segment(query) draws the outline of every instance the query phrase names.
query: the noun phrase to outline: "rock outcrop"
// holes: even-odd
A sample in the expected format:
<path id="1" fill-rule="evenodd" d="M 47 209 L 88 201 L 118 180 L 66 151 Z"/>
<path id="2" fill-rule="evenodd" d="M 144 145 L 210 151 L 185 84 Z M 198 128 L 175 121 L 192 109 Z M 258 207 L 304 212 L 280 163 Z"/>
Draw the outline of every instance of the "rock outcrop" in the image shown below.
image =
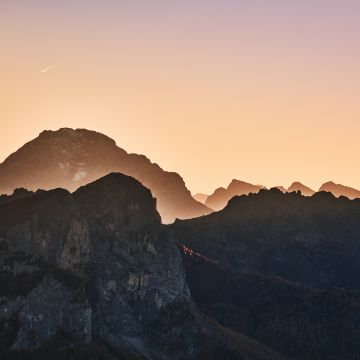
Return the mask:
<path id="1" fill-rule="evenodd" d="M 117 348 L 128 349 L 146 357 L 163 358 L 166 354 L 157 353 L 153 342 L 150 347 L 146 337 L 158 319 L 161 312 L 172 306 L 187 307 L 190 297 L 182 268 L 181 256 L 174 245 L 166 241 L 160 230 L 161 222 L 151 192 L 134 179 L 120 174 L 111 174 L 72 193 L 61 189 L 13 200 L 0 206 L 2 218 L 2 242 L 7 259 L 18 251 L 53 267 L 59 272 L 67 273 L 78 282 L 79 288 L 75 291 L 65 282 L 59 281 L 51 271 L 42 270 L 41 278 L 27 294 L 25 298 L 7 304 L 7 317 L 17 315 L 20 326 L 17 330 L 12 349 L 30 348 L 52 338 L 59 329 L 85 343 L 96 337 Z M 32 265 L 32 260 L 28 263 L 11 263 L 10 272 L 22 274 L 21 267 L 31 273 L 40 272 L 44 265 Z"/>

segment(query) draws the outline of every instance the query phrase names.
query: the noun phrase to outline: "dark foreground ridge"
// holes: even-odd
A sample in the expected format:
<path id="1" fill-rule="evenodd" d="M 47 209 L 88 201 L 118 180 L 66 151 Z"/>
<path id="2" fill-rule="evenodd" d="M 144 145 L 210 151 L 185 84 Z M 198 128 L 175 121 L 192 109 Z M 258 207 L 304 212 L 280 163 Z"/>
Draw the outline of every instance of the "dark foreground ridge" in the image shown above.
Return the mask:
<path id="1" fill-rule="evenodd" d="M 62 189 L 57 189 L 33 193 L 20 189 L 11 196 L 1 196 L 0 201 L 0 359 L 147 359 L 159 360 L 180 359 L 227 359 L 274 360 L 283 358 L 273 351 L 237 331 L 229 330 L 199 312 L 191 297 L 180 251 L 176 243 L 172 241 L 156 209 L 156 203 L 150 191 L 133 178 L 120 174 L 110 174 L 71 193 Z"/>
<path id="2" fill-rule="evenodd" d="M 359 339 L 360 331 L 360 200 L 351 200 L 324 192 L 305 197 L 297 193 L 282 193 L 279 189 L 260 190 L 258 194 L 231 198 L 225 209 L 207 216 L 189 220 L 180 220 L 171 225 L 162 225 L 153 194 L 138 181 L 125 175 L 112 173 L 71 193 L 62 189 L 33 192 L 18 188 L 12 196 L 0 196 L 0 359 L 69 359 L 238 360 L 292 359 L 301 360 L 357 360 L 360 349 Z"/>
<path id="3" fill-rule="evenodd" d="M 250 336 L 292 359 L 356 360 L 360 353 L 359 334 L 360 336 L 360 200 L 350 200 L 344 197 L 336 198 L 332 194 L 324 192 L 317 193 L 310 197 L 304 197 L 297 193 L 283 193 L 276 188 L 247 196 L 234 197 L 224 210 L 205 217 L 175 222 L 169 229 L 173 239 L 183 246 L 183 255 L 190 291 L 200 310 L 222 325 Z"/>

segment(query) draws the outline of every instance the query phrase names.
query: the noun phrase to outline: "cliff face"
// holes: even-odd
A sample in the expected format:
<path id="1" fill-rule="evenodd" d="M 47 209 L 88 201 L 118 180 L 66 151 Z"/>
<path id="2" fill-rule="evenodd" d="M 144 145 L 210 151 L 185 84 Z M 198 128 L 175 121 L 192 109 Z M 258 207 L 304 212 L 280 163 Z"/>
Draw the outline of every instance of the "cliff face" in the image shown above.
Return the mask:
<path id="1" fill-rule="evenodd" d="M 112 174 L 84 187 L 74 193 L 75 202 L 89 227 L 91 242 L 91 251 L 89 265 L 86 271 L 89 298 L 94 310 L 93 317 L 93 326 L 96 335 L 115 347 L 122 343 L 124 347 L 135 348 L 138 353 L 150 357 L 161 357 L 159 344 L 149 338 L 155 334 L 154 328 L 160 314 L 172 306 L 187 309 L 190 297 L 182 266 L 181 257 L 173 243 L 167 241 L 161 230 L 160 217 L 155 208 L 155 201 L 152 197 L 151 192 L 133 179 L 119 174 Z M 183 354 L 189 350 L 184 343 Z M 183 323 L 176 328 L 180 333 Z M 176 339 L 169 340 L 169 345 Z M 158 346 L 159 355 L 155 350 Z"/>
<path id="2" fill-rule="evenodd" d="M 171 222 L 176 218 L 189 218 L 211 213 L 210 209 L 193 199 L 182 178 L 176 173 L 165 171 L 142 155 L 130 154 L 116 145 L 115 141 L 104 135 L 96 132 L 83 129 L 72 129 L 64 128 L 57 131 L 44 131 L 38 137 L 25 145 L 6 159 L 0 166 L 0 193 L 11 194 L 15 188 L 25 188 L 29 190 L 62 188 L 73 191 L 80 187 L 112 172 L 119 172 L 134 177 L 151 190 L 158 203 L 158 208 L 164 222 Z"/>
<path id="3" fill-rule="evenodd" d="M 32 353 L 37 360 L 43 356 L 53 358 L 63 348 L 60 359 L 77 358 L 77 352 L 85 350 L 85 359 L 214 359 L 218 356 L 229 359 L 281 359 L 274 352 L 259 344 L 238 334 L 230 335 L 219 325 L 211 323 L 196 310 L 192 303 L 180 252 L 176 244 L 169 238 L 156 209 L 156 202 L 150 191 L 134 179 L 124 175 L 112 173 L 71 193 L 61 189 L 33 193 L 23 190 L 16 191 L 13 196 L 2 196 L 0 203 L 0 358 L 30 359 Z"/>
<path id="4" fill-rule="evenodd" d="M 166 357 L 156 339 L 148 339 L 156 333 L 156 324 L 161 313 L 172 306 L 187 311 L 190 297 L 183 270 L 181 256 L 174 244 L 166 240 L 161 231 L 160 217 L 155 208 L 155 202 L 150 191 L 133 179 L 121 174 L 111 174 L 71 194 L 64 190 L 55 190 L 3 202 L 0 206 L 0 212 L 3 217 L 1 233 L 1 266 L 3 281 L 8 282 L 2 289 L 11 293 L 2 293 L 1 318 L 12 329 L 8 345 L 13 349 L 23 349 L 35 347 L 57 336 L 59 332 L 68 334 L 77 343 L 86 344 L 96 337 L 116 348 L 124 349 L 146 357 L 159 359 Z M 183 343 L 180 351 L 184 356 L 189 350 L 189 346 Z M 183 324 L 177 324 L 176 329 L 181 334 Z M 16 288 L 12 293 L 9 289 L 11 281 Z M 176 339 L 167 339 L 169 347 Z M 26 290 L 20 285 L 26 281 Z M 165 325 L 171 328 L 171 320 Z"/>
<path id="5" fill-rule="evenodd" d="M 6 239 L 2 238 L 0 254 L 0 280 L 1 284 L 0 295 L 0 357 L 8 358 L 10 350 L 17 351 L 23 349 L 36 348 L 53 339 L 60 337 L 63 344 L 70 342 L 77 346 L 90 342 L 92 335 L 92 310 L 89 302 L 86 298 L 85 289 L 81 280 L 75 274 L 70 274 L 43 262 L 42 260 L 17 249 L 10 247 Z"/>

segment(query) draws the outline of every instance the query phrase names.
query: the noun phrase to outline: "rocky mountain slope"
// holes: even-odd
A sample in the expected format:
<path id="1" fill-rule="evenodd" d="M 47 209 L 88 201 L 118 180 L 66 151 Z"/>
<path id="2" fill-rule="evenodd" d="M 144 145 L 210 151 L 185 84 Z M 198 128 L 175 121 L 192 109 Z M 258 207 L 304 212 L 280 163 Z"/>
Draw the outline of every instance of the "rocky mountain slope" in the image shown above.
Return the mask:
<path id="1" fill-rule="evenodd" d="M 225 269 L 220 265 L 195 256 L 185 254 L 184 260 L 191 293 L 202 312 L 225 326 L 253 337 L 287 355 L 291 359 L 349 359 L 356 360 L 360 349 L 358 341 L 360 315 L 358 310 L 360 305 L 360 291 L 337 288 L 318 289 L 305 285 L 288 281 L 270 274 L 264 274 L 256 272 L 240 272 L 235 274 Z"/>
<path id="2" fill-rule="evenodd" d="M 133 178 L 120 174 L 110 174 L 79 189 L 72 194 L 65 190 L 59 189 L 34 193 L 23 190 L 18 191 L 12 196 L 2 196 L 0 200 L 0 358 L 5 359 L 150 359 L 158 360 L 187 359 L 248 359 L 259 360 L 282 359 L 275 352 L 237 332 L 233 332 L 209 320 L 196 309 L 192 302 L 179 249 L 168 236 L 156 210 L 156 203 L 150 191 Z"/>
<path id="3" fill-rule="evenodd" d="M 200 193 L 197 193 L 193 195 L 193 198 L 197 201 L 203 203 L 204 205 L 209 195 Z"/>
<path id="4" fill-rule="evenodd" d="M 115 141 L 106 136 L 96 132 L 83 129 L 72 129 L 64 128 L 57 131 L 45 131 L 11 155 L 0 165 L 0 194 L 11 194 L 15 188 L 25 188 L 29 190 L 63 188 L 72 191 L 105 175 L 112 172 L 120 172 L 134 177 L 151 190 L 158 203 L 158 209 L 162 217 L 163 222 L 168 223 L 177 218 L 183 219 L 208 214 L 212 211 L 203 204 L 198 202 L 192 197 L 183 180 L 177 173 L 165 171 L 142 155 L 128 153 L 116 145 Z"/>
<path id="5" fill-rule="evenodd" d="M 175 222 L 169 229 L 173 239 L 182 246 L 190 289 L 198 306 L 209 316 L 222 324 L 252 337 L 293 359 L 357 359 L 360 350 L 358 343 L 360 324 L 360 267 L 358 259 L 360 255 L 360 200 L 338 199 L 329 193 L 321 192 L 307 198 L 294 192 L 284 194 L 276 188 L 247 196 L 234 197 L 224 210 L 202 218 Z"/>
<path id="6" fill-rule="evenodd" d="M 330 192 L 335 196 L 337 197 L 344 196 L 350 199 L 360 198 L 360 191 L 356 189 L 346 186 L 339 184 L 335 184 L 335 183 L 330 181 L 330 182 L 325 183 L 320 187 L 319 191 L 323 191 Z"/>

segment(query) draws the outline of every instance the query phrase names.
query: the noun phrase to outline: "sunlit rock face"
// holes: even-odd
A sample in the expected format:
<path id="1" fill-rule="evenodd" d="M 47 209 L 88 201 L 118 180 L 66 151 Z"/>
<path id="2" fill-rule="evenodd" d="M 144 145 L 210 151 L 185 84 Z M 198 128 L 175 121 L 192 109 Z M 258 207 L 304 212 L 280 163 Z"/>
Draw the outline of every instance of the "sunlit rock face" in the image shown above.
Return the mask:
<path id="1" fill-rule="evenodd" d="M 33 348 L 64 333 L 68 334 L 72 344 L 85 344 L 97 338 L 116 348 L 123 349 L 151 358 L 161 359 L 164 355 L 156 337 L 157 330 L 163 335 L 161 326 L 157 325 L 160 315 L 172 307 L 188 312 L 190 296 L 182 266 L 182 259 L 177 247 L 166 239 L 161 228 L 161 220 L 156 208 L 151 192 L 134 179 L 121 174 L 110 174 L 103 178 L 82 188 L 73 194 L 61 189 L 30 195 L 0 204 L 0 213 L 2 221 L 0 261 L 2 278 L 6 282 L 2 288 L 0 313 L 1 319 L 11 329 L 7 345 L 14 350 Z M 177 358 L 176 351 L 185 356 L 192 351 L 187 343 L 173 353 Z M 186 317 L 184 322 L 176 325 L 176 330 L 180 335 L 186 324 Z M 170 329 L 175 329 L 170 319 L 163 324 Z M 176 340 L 167 339 L 169 347 Z"/>
<path id="2" fill-rule="evenodd" d="M 6 159 L 0 166 L 0 194 L 11 194 L 15 188 L 25 188 L 30 190 L 62 188 L 72 191 L 112 172 L 119 172 L 134 177 L 151 190 L 153 195 L 157 200 L 157 207 L 164 223 L 172 222 L 177 218 L 183 219 L 190 218 L 210 213 L 212 211 L 192 197 L 183 180 L 177 173 L 165 171 L 142 155 L 128 153 L 117 146 L 114 140 L 100 133 L 83 129 L 76 129 L 63 128 L 57 131 L 44 131 L 35 139 L 26 144 Z"/>
<path id="3" fill-rule="evenodd" d="M 146 342 L 145 329 L 152 329 L 161 312 L 172 305 L 185 307 L 190 297 L 183 270 L 180 253 L 173 243 L 169 242 L 162 232 L 160 217 L 155 208 L 155 202 L 150 191 L 133 179 L 119 174 L 111 174 L 76 191 L 74 197 L 80 211 L 89 227 L 91 251 L 87 276 L 92 281 L 88 282 L 90 301 L 94 305 L 93 324 L 96 334 L 114 345 L 121 341 L 128 346 L 135 346 L 139 352 L 152 353 Z"/>

